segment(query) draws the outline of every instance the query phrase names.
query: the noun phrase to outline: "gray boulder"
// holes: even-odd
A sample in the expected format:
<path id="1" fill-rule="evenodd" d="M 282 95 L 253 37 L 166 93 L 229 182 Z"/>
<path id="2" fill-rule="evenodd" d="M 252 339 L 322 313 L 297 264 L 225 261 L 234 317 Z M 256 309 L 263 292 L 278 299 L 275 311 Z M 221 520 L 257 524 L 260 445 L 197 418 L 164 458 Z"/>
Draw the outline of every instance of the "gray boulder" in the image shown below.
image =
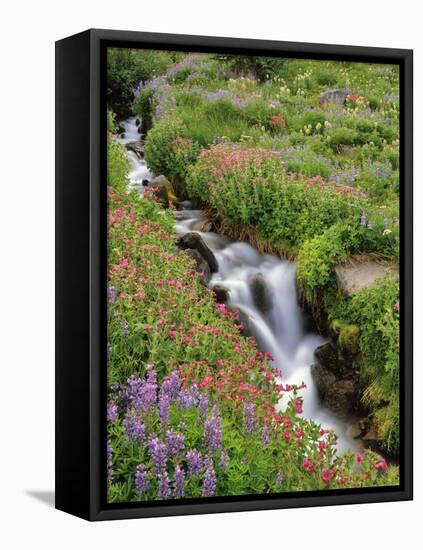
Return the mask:
<path id="1" fill-rule="evenodd" d="M 205 242 L 203 238 L 198 233 L 192 232 L 188 232 L 179 239 L 179 244 L 180 248 L 185 249 L 190 249 L 197 250 L 200 254 L 206 261 L 210 268 L 211 273 L 214 273 L 218 271 L 218 264 L 215 256 L 213 252 Z"/>
<path id="2" fill-rule="evenodd" d="M 268 312 L 271 306 L 271 301 L 268 286 L 266 281 L 262 274 L 258 273 L 253 275 L 248 279 L 248 283 L 249 283 L 253 301 L 258 310 L 265 314 Z"/>
<path id="3" fill-rule="evenodd" d="M 352 94 L 352 90 L 347 88 L 342 89 L 334 89 L 328 90 L 320 94 L 320 105 L 324 105 L 332 102 L 337 103 L 342 105 L 345 101 L 348 95 Z"/>
<path id="4" fill-rule="evenodd" d="M 312 375 L 315 381 L 319 396 L 324 404 L 340 416 L 347 415 L 356 409 L 358 397 L 358 386 L 356 382 L 353 378 L 338 379 L 333 372 L 319 364 L 314 364 L 311 369 Z"/>
<path id="5" fill-rule="evenodd" d="M 229 300 L 229 290 L 225 287 L 222 285 L 214 285 L 211 290 L 214 292 L 216 302 L 226 304 Z"/>
<path id="6" fill-rule="evenodd" d="M 179 203 L 179 208 L 182 210 L 192 210 L 194 207 L 193 202 L 189 200 L 184 200 Z"/>
<path id="7" fill-rule="evenodd" d="M 184 252 L 186 255 L 195 261 L 196 268 L 196 272 L 200 274 L 201 281 L 206 287 L 211 278 L 211 273 L 209 265 L 199 252 L 198 250 L 188 249 L 184 250 Z"/>
<path id="8" fill-rule="evenodd" d="M 159 175 L 152 180 L 151 185 L 152 188 L 158 190 L 157 193 L 158 198 L 166 202 L 172 201 L 174 204 L 177 200 L 176 195 L 172 183 L 163 175 Z"/>
<path id="9" fill-rule="evenodd" d="M 127 150 L 133 151 L 140 159 L 144 158 L 144 146 L 142 142 L 140 141 L 133 141 L 125 144 Z"/>
<path id="10" fill-rule="evenodd" d="M 334 271 L 337 284 L 340 291 L 346 295 L 349 296 L 362 288 L 373 285 L 379 279 L 383 278 L 389 274 L 396 278 L 399 278 L 399 267 L 397 263 L 390 261 L 381 261 L 365 256 L 356 255 L 350 257 L 347 263 L 335 266 Z"/>

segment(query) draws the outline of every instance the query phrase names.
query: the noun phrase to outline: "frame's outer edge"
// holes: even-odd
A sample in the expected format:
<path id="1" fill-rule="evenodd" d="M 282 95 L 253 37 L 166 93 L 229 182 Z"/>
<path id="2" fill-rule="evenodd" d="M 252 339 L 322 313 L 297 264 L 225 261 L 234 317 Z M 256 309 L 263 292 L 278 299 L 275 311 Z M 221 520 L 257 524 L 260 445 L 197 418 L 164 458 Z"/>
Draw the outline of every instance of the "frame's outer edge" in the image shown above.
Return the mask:
<path id="1" fill-rule="evenodd" d="M 55 410 L 56 414 L 55 435 L 55 490 L 56 508 L 84 518 L 89 519 L 90 487 L 89 447 L 90 441 L 90 423 L 89 411 L 90 397 L 89 374 L 89 272 L 89 121 L 90 59 L 89 55 L 90 31 L 56 42 L 56 184 L 55 189 L 56 227 L 56 317 Z"/>
<path id="2" fill-rule="evenodd" d="M 406 347 L 411 345 L 412 263 L 412 166 L 412 50 L 406 50 L 282 42 L 92 29 L 56 43 L 56 267 L 56 507 L 89 520 L 100 520 L 284 508 L 408 500 L 412 497 L 412 349 L 404 349 L 403 358 L 408 373 L 403 388 L 409 401 L 404 406 L 405 474 L 401 488 L 376 492 L 316 494 L 246 500 L 157 505 L 138 507 L 105 508 L 101 500 L 102 470 L 106 467 L 102 426 L 101 368 L 103 351 L 101 341 L 102 301 L 101 282 L 103 254 L 101 239 L 104 230 L 105 206 L 101 189 L 102 139 L 105 121 L 101 121 L 101 78 L 100 69 L 101 47 L 104 43 L 130 47 L 139 43 L 147 47 L 226 49 L 266 54 L 272 51 L 292 56 L 315 58 L 351 58 L 362 61 L 397 62 L 403 67 L 406 98 L 403 158 L 405 163 L 403 212 L 411 217 L 403 219 L 407 259 L 404 273 L 410 283 L 405 294 L 406 328 L 410 333 L 405 339 Z"/>
<path id="3" fill-rule="evenodd" d="M 400 107 L 403 111 L 402 118 L 402 131 L 400 149 L 401 174 L 402 180 L 401 184 L 402 194 L 400 199 L 401 243 L 400 257 L 401 261 L 401 270 L 400 275 L 402 283 L 400 287 L 401 305 L 403 316 L 400 339 L 400 353 L 402 361 L 401 382 L 401 407 L 400 432 L 402 439 L 402 481 L 409 498 L 413 499 L 413 51 L 404 52 L 401 69 L 402 73 L 401 81 L 403 88 Z"/>

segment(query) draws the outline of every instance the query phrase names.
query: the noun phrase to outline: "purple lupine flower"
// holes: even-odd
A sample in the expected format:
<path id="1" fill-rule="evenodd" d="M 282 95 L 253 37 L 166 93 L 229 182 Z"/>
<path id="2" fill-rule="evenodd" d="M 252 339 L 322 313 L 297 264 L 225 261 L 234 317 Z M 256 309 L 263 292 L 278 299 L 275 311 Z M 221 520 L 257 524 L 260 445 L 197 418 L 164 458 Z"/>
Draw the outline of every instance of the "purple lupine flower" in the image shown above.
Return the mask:
<path id="1" fill-rule="evenodd" d="M 112 355 L 112 347 L 110 343 L 108 343 L 107 346 L 107 358 L 109 361 Z"/>
<path id="2" fill-rule="evenodd" d="M 126 339 L 128 336 L 129 330 L 129 326 L 127 322 L 125 320 L 122 324 L 122 336 Z"/>
<path id="3" fill-rule="evenodd" d="M 151 437 L 148 443 L 148 448 L 150 456 L 153 462 L 153 467 L 152 469 L 154 474 L 157 475 L 165 469 L 167 461 L 168 456 L 167 447 L 158 437 Z"/>
<path id="4" fill-rule="evenodd" d="M 116 403 L 112 400 L 110 400 L 107 405 L 107 421 L 109 422 L 113 422 L 117 419 L 118 413 L 118 408 Z"/>
<path id="5" fill-rule="evenodd" d="M 156 402 L 157 396 L 157 384 L 149 382 L 145 382 L 142 387 L 142 391 L 140 397 L 140 407 L 145 411 L 152 411 Z"/>
<path id="6" fill-rule="evenodd" d="M 200 393 L 198 397 L 198 406 L 203 417 L 206 416 L 208 410 L 209 402 L 208 394 Z"/>
<path id="7" fill-rule="evenodd" d="M 192 476 L 199 475 L 203 464 L 202 456 L 200 452 L 196 449 L 191 449 L 186 453 L 186 457 L 188 466 L 189 474 Z"/>
<path id="8" fill-rule="evenodd" d="M 185 493 L 184 492 L 185 474 L 184 470 L 181 466 L 177 465 L 176 464 L 174 475 L 174 486 L 173 484 L 174 495 L 177 497 L 183 497 Z"/>
<path id="9" fill-rule="evenodd" d="M 374 222 L 370 221 L 367 224 L 367 229 L 372 230 L 373 230 L 374 226 Z"/>
<path id="10" fill-rule="evenodd" d="M 198 385 L 194 384 L 187 389 L 183 388 L 179 391 L 177 397 L 177 401 L 179 406 L 182 410 L 186 410 L 190 407 L 197 405 L 199 399 L 199 395 Z"/>
<path id="11" fill-rule="evenodd" d="M 205 497 L 213 496 L 215 492 L 216 484 L 216 476 L 212 460 L 208 458 L 205 474 L 203 480 L 202 495 Z"/>
<path id="12" fill-rule="evenodd" d="M 158 498 L 162 500 L 166 500 L 171 494 L 170 481 L 167 472 L 163 471 L 164 472 L 160 472 L 157 476 L 158 482 Z"/>
<path id="13" fill-rule="evenodd" d="M 367 222 L 367 219 L 366 214 L 363 213 L 360 218 L 360 225 L 361 227 L 365 227 Z"/>
<path id="14" fill-rule="evenodd" d="M 221 447 L 222 441 L 222 428 L 221 419 L 218 413 L 216 408 L 214 407 L 210 415 L 206 419 L 204 423 L 204 427 L 206 443 L 212 452 L 214 452 Z"/>
<path id="15" fill-rule="evenodd" d="M 109 484 L 112 480 L 113 475 L 112 458 L 113 452 L 111 440 L 108 440 L 107 445 L 107 476 Z"/>
<path id="16" fill-rule="evenodd" d="M 171 399 L 175 399 L 178 395 L 181 382 L 181 380 L 177 371 L 172 371 L 169 376 L 168 376 L 162 381 L 161 392 L 169 394 Z"/>
<path id="17" fill-rule="evenodd" d="M 156 403 L 157 393 L 157 386 L 155 382 L 146 381 L 139 378 L 140 377 L 136 374 L 128 378 L 127 385 L 122 395 L 122 400 L 128 407 L 132 405 L 144 411 L 151 411 Z M 153 374 L 148 374 L 148 377 L 153 378 Z"/>
<path id="18" fill-rule="evenodd" d="M 386 217 L 384 217 L 383 222 L 383 228 L 385 231 L 388 227 L 388 221 Z"/>
<path id="19" fill-rule="evenodd" d="M 168 456 L 177 456 L 182 454 L 184 449 L 185 441 L 185 434 L 175 432 L 169 429 L 166 433 L 166 441 L 168 453 Z"/>
<path id="20" fill-rule="evenodd" d="M 150 485 L 148 478 L 148 474 L 145 470 L 145 465 L 141 463 L 137 466 L 135 474 L 135 483 L 136 489 L 139 495 L 148 493 Z"/>
<path id="21" fill-rule="evenodd" d="M 251 402 L 244 404 L 243 413 L 244 422 L 244 426 L 246 434 L 251 434 L 255 431 L 257 422 L 255 413 L 254 404 Z"/>
<path id="22" fill-rule="evenodd" d="M 107 288 L 107 294 L 109 303 L 114 304 L 116 301 L 117 293 L 116 288 L 112 285 L 108 285 Z"/>
<path id="23" fill-rule="evenodd" d="M 282 484 L 284 480 L 284 475 L 282 471 L 279 471 L 276 476 L 276 477 L 275 481 L 277 486 L 283 485 Z"/>
<path id="24" fill-rule="evenodd" d="M 130 443 L 130 441 L 141 444 L 144 439 L 146 430 L 139 411 L 132 408 L 125 417 L 123 421 L 123 426 L 125 431 L 126 441 Z"/>
<path id="25" fill-rule="evenodd" d="M 159 417 L 162 423 L 166 423 L 169 421 L 170 415 L 170 405 L 171 399 L 169 394 L 161 391 L 159 396 L 158 407 L 158 411 Z"/>
<path id="26" fill-rule="evenodd" d="M 228 467 L 229 461 L 229 455 L 227 449 L 223 449 L 221 455 L 219 462 L 219 465 L 222 470 L 226 471 Z"/>
<path id="27" fill-rule="evenodd" d="M 261 442 L 263 446 L 267 446 L 270 442 L 270 424 L 269 426 L 268 424 L 264 426 L 261 433 Z"/>

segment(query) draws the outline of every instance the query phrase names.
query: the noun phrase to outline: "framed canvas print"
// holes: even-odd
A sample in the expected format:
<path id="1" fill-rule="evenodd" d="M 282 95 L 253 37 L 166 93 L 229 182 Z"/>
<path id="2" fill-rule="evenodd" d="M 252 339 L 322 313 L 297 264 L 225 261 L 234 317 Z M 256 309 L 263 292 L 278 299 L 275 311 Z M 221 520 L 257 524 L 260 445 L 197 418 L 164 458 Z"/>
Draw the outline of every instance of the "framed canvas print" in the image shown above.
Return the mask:
<path id="1" fill-rule="evenodd" d="M 402 500 L 412 499 L 412 51 L 406 50 L 96 30 L 90 30 L 57 42 L 56 49 L 56 507 L 86 519 L 95 520 Z"/>

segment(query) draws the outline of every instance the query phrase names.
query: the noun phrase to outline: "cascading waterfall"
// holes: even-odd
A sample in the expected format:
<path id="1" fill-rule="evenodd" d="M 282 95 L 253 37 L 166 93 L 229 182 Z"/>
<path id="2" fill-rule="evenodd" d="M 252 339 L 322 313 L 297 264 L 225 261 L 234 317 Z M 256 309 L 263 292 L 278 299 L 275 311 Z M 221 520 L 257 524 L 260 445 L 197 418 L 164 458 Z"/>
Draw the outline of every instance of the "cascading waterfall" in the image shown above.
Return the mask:
<path id="1" fill-rule="evenodd" d="M 143 194 L 145 189 L 149 187 L 146 182 L 151 182 L 153 175 L 149 170 L 144 160 L 138 157 L 134 151 L 128 149 L 127 154 L 131 166 L 129 176 L 129 189 L 136 189 Z M 124 130 L 121 135 L 116 138 L 118 142 L 124 145 L 131 142 L 138 141 L 140 137 L 136 123 L 136 117 L 132 117 L 120 124 Z"/>
<path id="2" fill-rule="evenodd" d="M 278 258 L 269 254 L 262 254 L 245 242 L 236 242 L 216 233 L 202 231 L 205 220 L 203 211 L 186 209 L 183 213 L 183 219 L 177 219 L 176 228 L 179 237 L 192 230 L 199 233 L 214 253 L 218 263 L 218 272 L 213 274 L 208 287 L 220 285 L 229 290 L 229 304 L 237 308 L 248 317 L 248 327 L 261 350 L 269 352 L 274 358 L 274 365 L 282 371 L 281 382 L 291 384 L 305 383 L 307 387 L 300 392 L 303 399 L 303 416 L 313 420 L 326 428 L 333 428 L 338 436 L 338 448 L 340 452 L 350 449 L 357 452 L 361 443 L 350 436 L 352 423 L 338 418 L 320 403 L 311 373 L 311 366 L 314 361 L 314 350 L 326 340 L 316 333 L 307 329 L 308 325 L 306 315 L 298 305 L 296 289 L 296 264 Z M 138 188 L 140 178 L 151 180 L 152 176 L 144 160 L 140 159 L 131 151 L 127 151 L 132 167 L 130 177 L 131 186 Z M 252 293 L 252 282 L 258 275 L 268 298 L 268 307 L 264 308 L 257 304 Z M 122 144 L 139 139 L 134 117 L 124 123 L 125 137 L 118 139 Z"/>

